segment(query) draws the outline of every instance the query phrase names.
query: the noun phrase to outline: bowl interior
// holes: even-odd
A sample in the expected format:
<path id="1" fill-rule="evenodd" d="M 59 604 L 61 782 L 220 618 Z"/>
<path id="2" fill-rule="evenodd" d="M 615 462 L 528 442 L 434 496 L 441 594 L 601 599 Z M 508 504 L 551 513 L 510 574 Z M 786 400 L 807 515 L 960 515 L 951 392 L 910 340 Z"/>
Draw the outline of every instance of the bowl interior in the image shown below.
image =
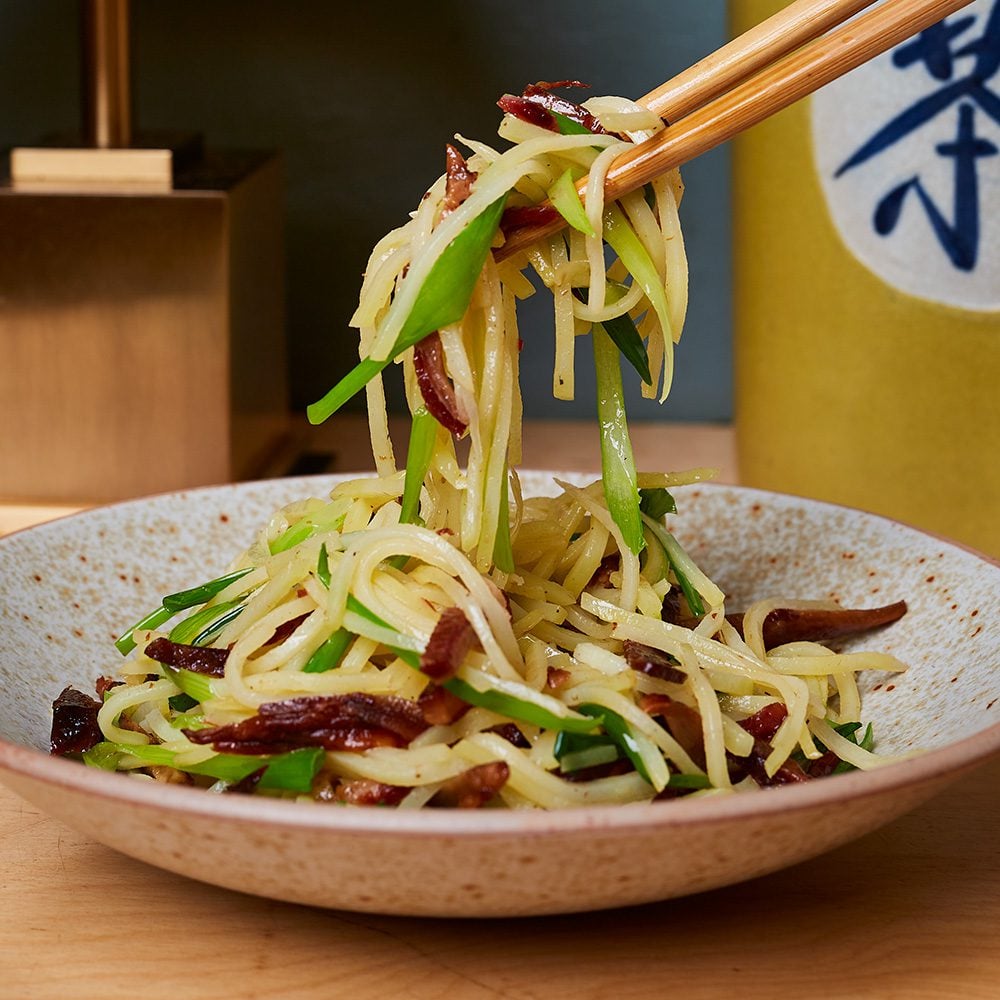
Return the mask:
<path id="1" fill-rule="evenodd" d="M 677 536 L 699 563 L 727 592 L 729 610 L 742 609 L 751 599 L 776 596 L 804 599 L 834 598 L 846 606 L 865 607 L 906 599 L 910 610 L 901 622 L 843 645 L 891 652 L 910 665 L 905 675 L 862 674 L 864 718 L 873 722 L 878 748 L 890 752 L 937 748 L 990 728 L 1000 720 L 998 665 L 1000 661 L 1000 566 L 956 546 L 883 518 L 827 504 L 736 487 L 698 486 L 678 490 Z M 334 477 L 307 477 L 194 490 L 123 503 L 56 521 L 0 540 L 0 680 L 5 696 L 0 703 L 0 738 L 44 751 L 48 743 L 51 701 L 67 683 L 90 692 L 97 675 L 115 673 L 119 657 L 111 642 L 126 626 L 157 605 L 162 595 L 218 575 L 277 506 L 308 495 L 324 496 Z M 525 473 L 524 489 L 538 493 L 553 491 L 551 474 Z"/>

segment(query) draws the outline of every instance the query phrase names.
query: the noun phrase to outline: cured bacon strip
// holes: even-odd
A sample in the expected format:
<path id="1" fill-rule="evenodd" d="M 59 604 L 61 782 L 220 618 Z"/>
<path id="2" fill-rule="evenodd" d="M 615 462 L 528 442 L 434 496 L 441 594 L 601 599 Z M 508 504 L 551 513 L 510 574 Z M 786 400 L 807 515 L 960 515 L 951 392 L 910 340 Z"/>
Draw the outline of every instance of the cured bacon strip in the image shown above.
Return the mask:
<path id="1" fill-rule="evenodd" d="M 500 736 L 514 746 L 523 749 L 530 749 L 531 745 L 518 726 L 512 723 L 505 723 L 493 727 L 487 730 Z"/>
<path id="2" fill-rule="evenodd" d="M 83 753 L 104 739 L 96 718 L 102 703 L 70 686 L 65 688 L 53 702 L 53 717 L 50 742 L 50 752 L 54 755 L 64 755 L 72 753 Z"/>
<path id="3" fill-rule="evenodd" d="M 428 410 L 440 424 L 452 433 L 460 437 L 467 429 L 468 421 L 458 402 L 453 385 L 444 367 L 444 351 L 438 333 L 434 331 L 414 346 L 413 356 L 414 366 L 421 395 Z"/>
<path id="4" fill-rule="evenodd" d="M 739 725 L 757 739 L 772 740 L 778 729 L 787 716 L 787 707 L 778 701 L 765 706 L 757 712 L 741 721 Z"/>
<path id="5" fill-rule="evenodd" d="M 478 176 L 476 172 L 469 170 L 465 158 L 458 149 L 450 144 L 446 144 L 446 189 L 444 198 L 441 203 L 442 217 L 457 209 L 470 195 L 473 183 Z"/>
<path id="6" fill-rule="evenodd" d="M 548 666 L 546 673 L 546 688 L 553 690 L 557 690 L 566 686 L 572 678 L 571 672 L 563 668 Z"/>
<path id="7" fill-rule="evenodd" d="M 289 620 L 283 623 L 277 627 L 271 637 L 267 641 L 266 645 L 275 645 L 282 642 L 291 636 L 295 631 L 308 617 L 308 612 Z"/>
<path id="8" fill-rule="evenodd" d="M 445 688 L 432 683 L 421 693 L 417 703 L 425 722 L 429 725 L 450 725 L 467 712 L 472 707 Z"/>
<path id="9" fill-rule="evenodd" d="M 359 806 L 396 806 L 410 792 L 411 788 L 383 783 L 368 779 L 342 780 L 334 790 L 333 797 L 336 801 Z"/>
<path id="10" fill-rule="evenodd" d="M 155 639 L 146 646 L 145 653 L 151 659 L 178 669 L 185 669 L 193 672 L 215 677 L 224 677 L 225 665 L 230 651 L 223 649 L 177 643 L 165 638 L 161 637 Z"/>
<path id="11" fill-rule="evenodd" d="M 456 673 L 468 653 L 477 643 L 476 634 L 460 608 L 452 607 L 444 610 L 431 635 L 425 650 L 420 659 L 420 670 L 436 683 L 440 683 Z"/>
<path id="12" fill-rule="evenodd" d="M 509 778 L 509 767 L 505 762 L 495 761 L 474 767 L 445 782 L 429 802 L 428 806 L 450 808 L 479 808 L 488 803 L 500 790 Z"/>
<path id="13" fill-rule="evenodd" d="M 750 775 L 760 786 L 770 786 L 807 781 L 811 779 L 793 759 L 787 759 L 773 775 L 768 775 L 765 768 L 765 762 L 772 749 L 769 743 L 763 740 L 757 739 L 751 752 L 746 758 L 727 754 L 731 769 L 741 770 Z"/>
<path id="14" fill-rule="evenodd" d="M 609 555 L 604 557 L 589 582 L 587 587 L 599 587 L 606 588 L 611 585 L 611 574 L 620 570 L 621 562 L 620 553 L 614 552 Z"/>
<path id="15" fill-rule="evenodd" d="M 194 743 L 212 745 L 218 752 L 257 754 L 283 753 L 300 747 L 321 746 L 328 750 L 364 750 L 379 746 L 403 747 L 428 727 L 418 703 L 398 697 L 353 693 L 339 696 L 310 696 L 262 704 L 257 715 L 239 723 L 197 730 L 184 730 L 185 735 Z"/>
<path id="16" fill-rule="evenodd" d="M 897 621 L 907 612 L 906 601 L 899 601 L 885 606 L 868 609 L 796 609 L 780 608 L 773 611 L 764 619 L 763 634 L 765 647 L 769 648 L 791 642 L 806 641 L 822 642 L 870 630 Z M 742 637 L 744 613 L 739 612 L 726 615 L 727 620 Z M 699 619 L 687 619 L 680 623 L 689 628 L 697 625 Z"/>
<path id="17" fill-rule="evenodd" d="M 573 121 L 594 134 L 608 134 L 595 116 L 580 105 L 552 93 L 551 89 L 563 87 L 588 87 L 579 81 L 558 81 L 553 83 L 540 82 L 526 87 L 521 96 L 506 94 L 496 103 L 503 111 L 529 123 L 554 132 L 560 131 L 553 113 L 557 113 Z"/>
<path id="18" fill-rule="evenodd" d="M 505 236 L 518 229 L 530 226 L 544 227 L 553 223 L 560 217 L 558 211 L 549 203 L 545 202 L 537 205 L 517 206 L 512 206 L 505 209 L 501 218 L 500 227 Z"/>
<path id="19" fill-rule="evenodd" d="M 99 701 L 103 701 L 106 693 L 115 687 L 121 686 L 124 682 L 102 675 L 96 679 L 95 687 L 96 693 Z"/>
<path id="20" fill-rule="evenodd" d="M 623 651 L 626 661 L 632 669 L 658 679 L 679 684 L 685 682 L 686 676 L 665 653 L 632 640 L 625 640 Z"/>
<path id="21" fill-rule="evenodd" d="M 699 767 L 705 768 L 705 755 L 703 731 L 700 713 L 692 708 L 665 695 L 657 694 L 646 694 L 641 698 L 640 707 L 648 714 L 662 717 L 666 723 L 668 730 Z"/>

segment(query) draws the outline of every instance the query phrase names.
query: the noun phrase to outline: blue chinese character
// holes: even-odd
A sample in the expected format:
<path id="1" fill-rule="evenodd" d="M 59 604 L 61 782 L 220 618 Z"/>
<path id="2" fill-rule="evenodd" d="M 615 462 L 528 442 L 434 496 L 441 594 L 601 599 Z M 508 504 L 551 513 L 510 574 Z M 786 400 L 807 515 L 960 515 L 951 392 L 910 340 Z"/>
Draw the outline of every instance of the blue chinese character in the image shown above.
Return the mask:
<path id="1" fill-rule="evenodd" d="M 891 62 L 901 71 L 920 63 L 932 77 L 945 85 L 912 104 L 869 138 L 836 170 L 836 178 L 874 157 L 916 131 L 948 109 L 958 106 L 958 127 L 955 141 L 936 145 L 937 155 L 954 158 L 954 192 L 953 219 L 950 223 L 928 193 L 917 174 L 897 186 L 882 198 L 874 213 L 874 226 L 879 235 L 889 235 L 897 224 L 910 191 L 914 192 L 928 217 L 935 235 L 955 267 L 970 272 L 976 265 L 979 241 L 979 209 L 977 160 L 997 154 L 997 146 L 975 133 L 975 116 L 977 109 L 1000 125 L 1000 96 L 986 85 L 1000 70 L 1000 0 L 992 6 L 981 35 L 953 51 L 952 45 L 976 21 L 974 16 L 934 25 L 894 51 Z M 965 56 L 974 57 L 970 73 L 955 79 L 955 60 Z"/>

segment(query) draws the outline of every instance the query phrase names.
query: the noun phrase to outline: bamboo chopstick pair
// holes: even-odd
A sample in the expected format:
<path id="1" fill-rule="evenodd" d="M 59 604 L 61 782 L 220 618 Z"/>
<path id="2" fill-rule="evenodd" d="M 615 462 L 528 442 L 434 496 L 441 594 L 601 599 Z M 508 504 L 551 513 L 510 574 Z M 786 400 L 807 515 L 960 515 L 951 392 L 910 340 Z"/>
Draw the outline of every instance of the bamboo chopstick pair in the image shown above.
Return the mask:
<path id="1" fill-rule="evenodd" d="M 883 0 L 874 9 L 853 18 L 875 0 L 797 0 L 767 20 L 728 43 L 639 100 L 670 125 L 649 140 L 626 150 L 612 165 L 606 177 L 605 197 L 611 201 L 642 186 L 656 176 L 700 155 L 967 5 L 972 0 Z M 565 225 L 558 215 L 552 222 L 516 229 L 495 253 L 499 260 L 507 257 Z M 584 197 L 587 179 L 582 178 L 576 188 Z"/>

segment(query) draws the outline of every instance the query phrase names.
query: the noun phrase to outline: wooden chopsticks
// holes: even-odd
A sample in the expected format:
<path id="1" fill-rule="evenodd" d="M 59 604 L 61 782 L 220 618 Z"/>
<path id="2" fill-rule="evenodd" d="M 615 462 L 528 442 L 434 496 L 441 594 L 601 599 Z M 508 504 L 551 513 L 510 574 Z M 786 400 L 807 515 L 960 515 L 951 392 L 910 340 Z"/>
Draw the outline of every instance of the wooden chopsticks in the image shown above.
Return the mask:
<path id="1" fill-rule="evenodd" d="M 608 170 L 604 196 L 610 201 L 638 188 L 665 171 L 682 165 L 967 5 L 972 0 L 886 0 L 852 20 L 848 20 L 875 0 L 799 0 L 676 76 L 639 101 L 670 124 L 651 139 L 625 150 Z M 559 230 L 566 223 L 558 216 L 553 222 L 516 229 L 494 255 L 503 260 L 543 237 Z M 586 191 L 586 177 L 576 185 L 582 197 Z"/>

